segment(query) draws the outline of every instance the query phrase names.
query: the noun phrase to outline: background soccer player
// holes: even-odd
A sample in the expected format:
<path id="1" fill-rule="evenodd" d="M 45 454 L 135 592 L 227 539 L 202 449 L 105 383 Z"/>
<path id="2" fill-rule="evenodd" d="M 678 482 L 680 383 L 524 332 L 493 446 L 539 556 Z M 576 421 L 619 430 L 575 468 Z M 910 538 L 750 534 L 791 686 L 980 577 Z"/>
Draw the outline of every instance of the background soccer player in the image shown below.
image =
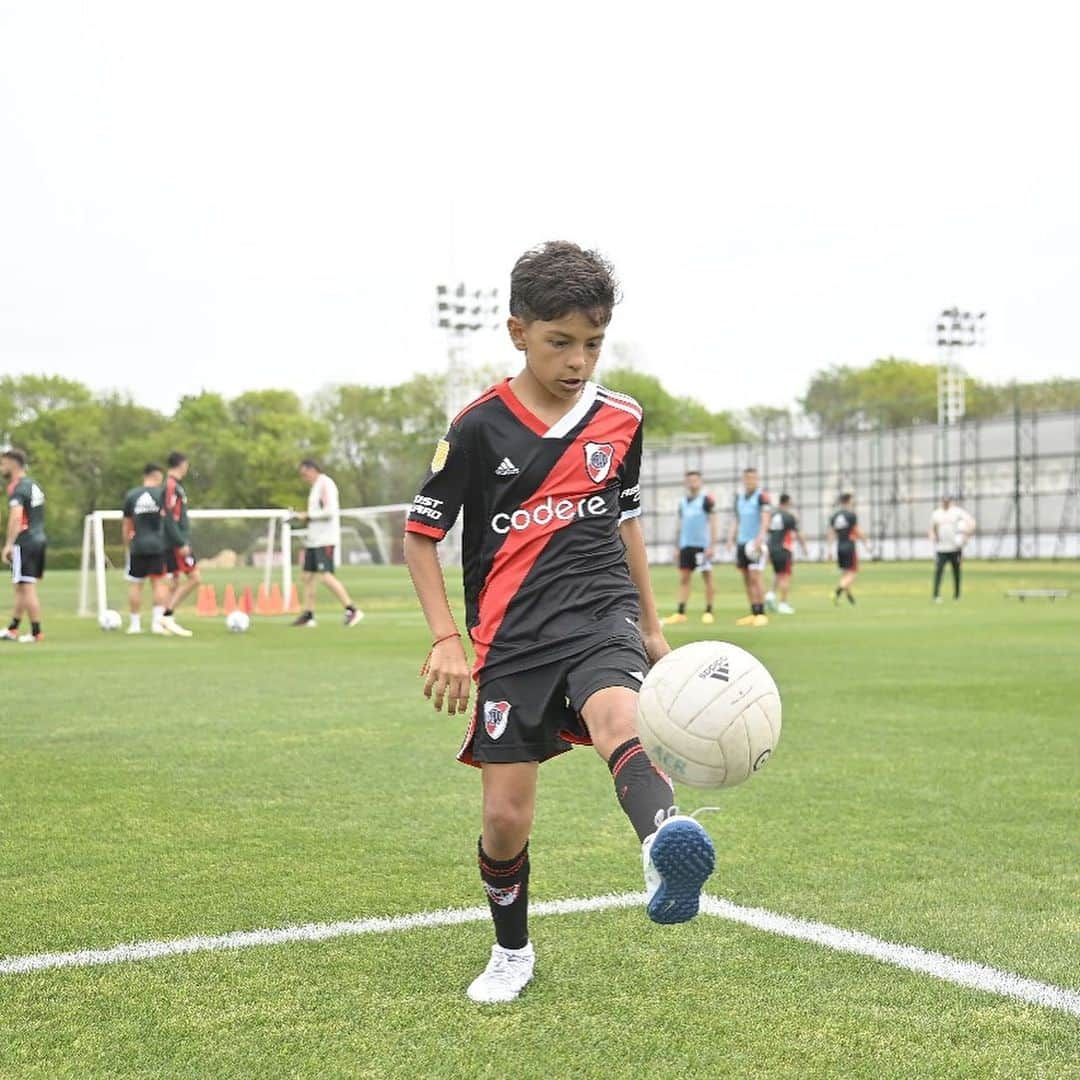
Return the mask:
<path id="1" fill-rule="evenodd" d="M 173 582 L 161 622 L 172 634 L 189 638 L 193 633 L 176 622 L 174 611 L 201 582 L 201 577 L 191 545 L 190 527 L 187 508 L 188 500 L 183 481 L 189 470 L 189 459 L 182 453 L 174 451 L 169 455 L 163 493 L 166 569 Z"/>
<path id="2" fill-rule="evenodd" d="M 26 474 L 27 457 L 23 451 L 13 448 L 5 451 L 0 458 L 0 468 L 7 483 L 9 514 L 5 541 L 2 553 L 3 561 L 10 565 L 14 592 L 14 612 L 3 638 L 26 644 L 39 643 L 43 640 L 40 600 L 37 591 L 37 582 L 44 574 L 47 540 L 44 528 L 45 496 L 40 486 Z M 23 615 L 30 617 L 30 633 L 20 636 L 19 629 Z"/>
<path id="3" fill-rule="evenodd" d="M 578 743 L 591 742 L 611 771 L 619 801 L 642 843 L 649 916 L 660 923 L 682 922 L 697 913 L 700 890 L 714 863 L 713 843 L 694 820 L 674 813 L 671 783 L 651 764 L 636 734 L 637 696 L 647 666 L 668 652 L 652 593 L 640 517 L 641 410 L 635 401 L 590 381 L 618 293 L 611 267 L 597 255 L 560 241 L 530 250 L 518 260 L 511 275 L 509 334 L 525 361 L 519 374 L 493 387 L 459 414 L 438 446 L 407 523 L 405 557 L 434 641 L 426 666 L 425 694 L 451 714 L 465 712 L 469 695 L 469 664 L 448 600 L 436 547 L 462 511 L 466 627 L 474 646 L 478 701 L 458 759 L 482 768 L 482 828 L 477 855 L 497 938 L 487 968 L 467 989 L 470 999 L 484 1003 L 513 1001 L 533 976 L 534 954 L 526 929 L 531 835 L 540 763 Z"/>
<path id="4" fill-rule="evenodd" d="M 742 575 L 751 613 L 737 620 L 737 625 L 760 626 L 767 625 L 768 619 L 764 612 L 764 589 L 762 579 L 767 553 L 766 538 L 771 515 L 769 495 L 760 486 L 756 468 L 750 467 L 743 470 L 742 489 L 736 495 L 734 502 L 734 515 L 727 543 L 728 548 L 735 547 L 736 565 Z"/>
<path id="5" fill-rule="evenodd" d="M 705 611 L 702 617 L 702 623 L 713 624 L 714 585 L 711 564 L 717 542 L 715 506 L 711 496 L 704 492 L 701 473 L 693 469 L 687 472 L 685 478 L 686 494 L 680 501 L 678 509 L 679 524 L 676 542 L 676 554 L 679 571 L 679 583 L 677 612 L 664 620 L 665 626 L 687 622 L 686 607 L 690 595 L 692 574 L 696 570 L 701 572 L 705 594 Z"/>
<path id="6" fill-rule="evenodd" d="M 768 550 L 774 573 L 773 589 L 765 596 L 766 607 L 774 607 L 778 613 L 785 615 L 794 614 L 794 609 L 788 602 L 789 592 L 794 561 L 794 547 L 797 539 L 803 555 L 807 557 L 807 548 L 803 534 L 799 530 L 790 495 L 785 493 L 780 495 L 777 508 L 771 515 L 768 534 Z"/>
<path id="7" fill-rule="evenodd" d="M 303 569 L 304 609 L 291 625 L 313 627 L 317 626 L 314 614 L 316 583 L 318 576 L 344 607 L 344 624 L 346 628 L 354 626 L 363 618 L 363 614 L 352 601 L 346 588 L 334 574 L 334 553 L 340 542 L 340 505 L 337 485 L 313 459 L 305 459 L 299 466 L 299 475 L 310 487 L 307 511 L 294 515 L 301 521 L 307 523 Z"/>
<path id="8" fill-rule="evenodd" d="M 948 494 L 941 499 L 941 506 L 933 511 L 928 535 L 935 547 L 935 567 L 933 579 L 933 599 L 935 603 L 941 603 L 940 588 L 945 566 L 950 565 L 952 569 L 955 601 L 960 598 L 961 584 L 961 563 L 963 546 L 976 527 L 975 519 L 965 510 L 954 502 Z"/>
<path id="9" fill-rule="evenodd" d="M 869 551 L 870 541 L 859 528 L 851 493 L 843 493 L 839 499 L 839 506 L 830 518 L 828 532 L 828 542 L 836 544 L 836 557 L 841 576 L 834 593 L 833 602 L 837 605 L 842 594 L 846 596 L 850 604 L 854 604 L 855 600 L 851 588 L 857 576 L 858 570 L 858 557 L 856 542 L 861 541 Z"/>
<path id="10" fill-rule="evenodd" d="M 168 591 L 165 563 L 165 541 L 163 511 L 163 471 L 159 465 L 149 463 L 144 468 L 141 484 L 128 491 L 123 504 L 123 534 L 127 555 L 127 579 L 129 583 L 130 622 L 127 634 L 141 634 L 141 598 L 145 581 L 151 581 L 153 608 L 150 632 L 167 636 L 170 632 L 162 622 Z"/>

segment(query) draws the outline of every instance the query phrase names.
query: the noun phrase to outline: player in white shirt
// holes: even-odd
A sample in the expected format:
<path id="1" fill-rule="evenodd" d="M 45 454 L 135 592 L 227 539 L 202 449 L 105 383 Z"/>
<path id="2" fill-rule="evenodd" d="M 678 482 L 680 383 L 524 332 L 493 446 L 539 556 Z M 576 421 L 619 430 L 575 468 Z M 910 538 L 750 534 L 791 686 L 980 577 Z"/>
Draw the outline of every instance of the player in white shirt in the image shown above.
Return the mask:
<path id="1" fill-rule="evenodd" d="M 958 600 L 960 596 L 962 548 L 975 529 L 975 519 L 961 507 L 955 504 L 951 496 L 942 496 L 941 506 L 933 511 L 928 535 L 935 547 L 936 556 L 933 583 L 933 601 L 941 604 L 940 588 L 945 566 L 949 564 L 952 568 L 954 587 L 954 599 Z"/>
<path id="2" fill-rule="evenodd" d="M 363 618 L 363 614 L 352 601 L 346 588 L 334 574 L 334 554 L 340 543 L 340 505 L 337 485 L 313 459 L 306 459 L 299 464 L 300 477 L 310 486 L 307 511 L 294 516 L 307 524 L 303 567 L 304 609 L 294 621 L 293 626 L 313 627 L 317 626 L 314 614 L 316 579 L 320 575 L 323 582 L 344 607 L 344 626 L 353 627 Z"/>

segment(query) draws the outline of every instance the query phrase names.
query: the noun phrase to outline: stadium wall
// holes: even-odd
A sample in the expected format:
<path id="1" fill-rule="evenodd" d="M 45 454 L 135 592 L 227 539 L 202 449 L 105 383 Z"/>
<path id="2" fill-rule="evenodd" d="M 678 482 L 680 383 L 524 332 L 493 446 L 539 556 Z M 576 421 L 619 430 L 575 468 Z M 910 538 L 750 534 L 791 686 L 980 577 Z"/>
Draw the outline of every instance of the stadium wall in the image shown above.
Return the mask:
<path id="1" fill-rule="evenodd" d="M 644 524 L 652 562 L 672 562 L 676 511 L 685 471 L 697 468 L 720 507 L 723 537 L 731 520 L 731 503 L 744 467 L 756 466 L 769 493 L 790 492 L 813 559 L 824 557 L 826 524 L 841 490 L 854 492 L 857 512 L 880 558 L 891 560 L 925 559 L 933 554 L 927 535 L 930 514 L 946 490 L 977 518 L 978 528 L 967 549 L 968 555 L 981 558 L 1080 558 L 1080 412 L 1019 413 L 990 420 L 963 422 L 944 430 L 935 425 L 851 432 L 812 438 L 779 437 L 763 442 L 717 446 L 672 443 L 647 445 L 642 472 Z"/>

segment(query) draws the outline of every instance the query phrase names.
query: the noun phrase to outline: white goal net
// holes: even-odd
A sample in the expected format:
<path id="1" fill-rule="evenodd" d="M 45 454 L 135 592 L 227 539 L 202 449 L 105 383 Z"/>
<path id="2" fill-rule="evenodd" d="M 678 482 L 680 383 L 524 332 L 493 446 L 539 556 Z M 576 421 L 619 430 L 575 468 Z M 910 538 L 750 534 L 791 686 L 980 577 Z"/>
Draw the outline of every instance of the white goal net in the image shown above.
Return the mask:
<path id="1" fill-rule="evenodd" d="M 208 571 L 238 571 L 254 577 L 268 590 L 278 583 L 284 597 L 290 597 L 302 552 L 306 531 L 286 509 L 261 509 L 193 509 L 188 512 L 192 523 L 193 547 L 201 568 Z M 85 516 L 77 610 L 81 616 L 101 616 L 122 594 L 124 569 L 121 510 L 99 510 Z M 402 539 L 409 503 L 341 509 L 335 563 L 342 567 L 384 565 L 402 562 Z M 115 601 L 110 605 L 110 588 Z"/>

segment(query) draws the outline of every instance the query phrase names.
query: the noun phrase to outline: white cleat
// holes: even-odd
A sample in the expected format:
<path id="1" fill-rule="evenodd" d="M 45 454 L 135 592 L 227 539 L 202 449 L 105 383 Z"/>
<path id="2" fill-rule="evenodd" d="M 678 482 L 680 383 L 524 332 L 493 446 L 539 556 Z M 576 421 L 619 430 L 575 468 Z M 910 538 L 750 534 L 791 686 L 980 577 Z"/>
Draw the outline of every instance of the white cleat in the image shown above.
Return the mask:
<path id="1" fill-rule="evenodd" d="M 509 1003 L 517 999 L 524 987 L 533 979 L 535 955 L 531 941 L 524 948 L 516 950 L 506 949 L 497 944 L 493 945 L 490 959 L 483 973 L 476 978 L 467 989 L 467 995 L 474 1003 L 487 1004 Z"/>
<path id="2" fill-rule="evenodd" d="M 777 612 L 782 615 L 792 615 L 795 613 L 795 609 L 791 605 L 786 602 L 782 601 L 776 607 Z"/>
<path id="3" fill-rule="evenodd" d="M 769 591 L 764 595 L 764 604 L 767 611 L 774 611 L 778 610 L 777 605 L 777 600 L 775 592 Z"/>
<path id="4" fill-rule="evenodd" d="M 151 635 L 172 636 L 172 631 L 166 626 L 164 618 L 152 622 L 151 629 Z"/>
<path id="5" fill-rule="evenodd" d="M 141 626 L 133 625 L 129 625 L 129 626 L 126 632 L 127 635 L 139 635 L 143 632 Z"/>
<path id="6" fill-rule="evenodd" d="M 180 637 L 187 638 L 194 637 L 193 632 L 183 627 L 176 621 L 174 616 L 163 616 L 159 622 L 170 634 Z"/>

